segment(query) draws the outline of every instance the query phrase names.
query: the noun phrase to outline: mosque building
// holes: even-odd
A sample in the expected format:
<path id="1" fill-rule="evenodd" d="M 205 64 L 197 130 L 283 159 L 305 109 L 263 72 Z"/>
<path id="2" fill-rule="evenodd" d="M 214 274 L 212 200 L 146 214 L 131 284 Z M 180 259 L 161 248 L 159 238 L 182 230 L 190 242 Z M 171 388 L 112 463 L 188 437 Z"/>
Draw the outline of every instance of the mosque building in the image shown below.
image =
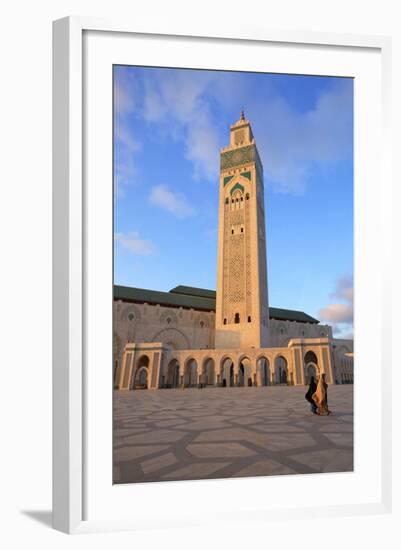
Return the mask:
<path id="1" fill-rule="evenodd" d="M 183 286 L 178 286 L 166 292 L 118 286 L 114 286 L 113 325 L 114 387 L 121 390 L 142 389 L 161 389 L 210 386 L 225 387 L 233 386 L 306 385 L 312 377 L 325 373 L 328 384 L 353 383 L 353 340 L 333 339 L 332 328 L 303 312 L 269 307 L 267 269 L 264 199 L 263 168 L 250 124 L 242 112 L 239 120 L 230 127 L 230 144 L 221 150 L 220 159 L 219 222 L 218 232 L 217 291 Z"/>

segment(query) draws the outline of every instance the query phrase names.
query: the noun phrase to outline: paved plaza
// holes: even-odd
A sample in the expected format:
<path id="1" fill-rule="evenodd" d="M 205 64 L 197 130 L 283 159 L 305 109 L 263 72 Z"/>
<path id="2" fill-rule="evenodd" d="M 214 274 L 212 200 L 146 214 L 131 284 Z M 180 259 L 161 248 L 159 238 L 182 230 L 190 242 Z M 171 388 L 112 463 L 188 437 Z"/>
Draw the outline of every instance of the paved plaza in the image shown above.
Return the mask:
<path id="1" fill-rule="evenodd" d="M 353 385 L 339 385 L 328 387 L 328 402 L 333 414 L 327 417 L 312 415 L 304 397 L 307 387 L 285 386 L 160 390 L 116 391 L 114 395 L 114 483 L 121 483 L 295 474 L 353 471 Z"/>

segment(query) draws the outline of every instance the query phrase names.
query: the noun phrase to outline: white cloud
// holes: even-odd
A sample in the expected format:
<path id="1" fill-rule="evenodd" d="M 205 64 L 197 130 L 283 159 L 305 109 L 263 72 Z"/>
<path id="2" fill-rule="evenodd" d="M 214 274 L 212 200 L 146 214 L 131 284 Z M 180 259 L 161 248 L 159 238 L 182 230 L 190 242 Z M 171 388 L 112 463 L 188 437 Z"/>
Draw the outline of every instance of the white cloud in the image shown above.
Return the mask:
<path id="1" fill-rule="evenodd" d="M 138 179 L 138 171 L 133 154 L 126 148 L 123 147 L 115 150 L 114 161 L 114 190 L 116 198 L 120 198 L 125 196 L 125 191 L 126 187 L 133 184 Z"/>
<path id="2" fill-rule="evenodd" d="M 115 137 L 121 144 L 127 148 L 128 152 L 135 153 L 141 150 L 141 145 L 134 135 L 130 128 L 119 120 L 116 120 L 114 128 Z"/>
<path id="3" fill-rule="evenodd" d="M 308 186 L 311 173 L 318 167 L 324 167 L 343 159 L 352 152 L 352 86 L 349 80 L 334 81 L 330 88 L 320 92 L 313 107 L 303 111 L 295 110 L 290 102 L 285 99 L 271 80 L 263 86 L 263 96 L 242 73 L 229 73 L 186 70 L 176 71 L 159 69 L 156 78 L 154 73 L 150 73 L 138 82 L 127 77 L 122 78 L 116 95 L 121 113 L 133 112 L 153 125 L 154 131 L 165 139 L 179 140 L 184 143 L 186 158 L 192 162 L 194 178 L 217 182 L 219 166 L 219 147 L 228 143 L 228 127 L 223 128 L 219 125 L 227 112 L 245 108 L 245 113 L 251 122 L 265 169 L 266 182 L 273 191 L 284 193 L 302 194 Z M 127 146 L 138 144 L 138 136 L 130 136 Z M 133 100 L 126 99 L 132 94 Z M 220 113 L 217 117 L 212 114 L 216 112 Z"/>
<path id="4" fill-rule="evenodd" d="M 352 115 L 350 89 L 349 83 L 340 83 L 329 90 L 321 93 L 313 109 L 305 112 L 294 111 L 287 101 L 277 95 L 266 98 L 266 102 L 257 106 L 258 117 L 253 117 L 252 112 L 248 113 L 250 119 L 255 121 L 254 125 L 255 134 L 265 171 L 267 182 L 275 191 L 284 193 L 301 194 L 305 191 L 311 173 L 316 166 L 326 166 L 344 159 L 352 149 Z"/>
<path id="5" fill-rule="evenodd" d="M 354 338 L 354 332 L 352 331 L 350 332 L 341 332 L 336 336 L 343 339 L 353 340 Z"/>
<path id="6" fill-rule="evenodd" d="M 115 236 L 116 243 L 117 243 L 122 247 L 132 253 L 136 255 L 150 255 L 154 253 L 154 247 L 153 243 L 149 240 L 140 238 L 138 232 L 131 232 L 126 234 L 122 233 L 116 233 Z"/>
<path id="7" fill-rule="evenodd" d="M 138 176 L 138 171 L 135 160 L 135 154 L 141 150 L 141 144 L 135 133 L 135 127 L 132 121 L 132 115 L 137 107 L 138 97 L 138 91 L 137 86 L 129 71 L 119 72 L 119 77 L 114 80 L 114 131 L 115 147 L 114 151 L 115 197 L 118 198 L 125 196 L 125 188 L 134 183 Z"/>
<path id="8" fill-rule="evenodd" d="M 340 302 L 330 303 L 319 311 L 319 318 L 324 321 L 332 324 L 335 335 L 344 338 L 353 332 L 353 280 L 351 276 L 346 276 L 337 280 L 335 290 L 329 296 L 338 300 L 343 300 Z"/>
<path id="9" fill-rule="evenodd" d="M 119 115 L 121 115 L 132 110 L 134 102 L 128 92 L 122 85 L 116 84 L 114 87 L 114 104 L 115 112 Z"/>
<path id="10" fill-rule="evenodd" d="M 351 304 L 334 303 L 336 304 L 330 304 L 324 308 L 320 310 L 320 318 L 326 321 L 338 324 L 340 323 L 351 324 L 353 320 L 353 309 Z"/>
<path id="11" fill-rule="evenodd" d="M 180 139 L 184 142 L 186 158 L 192 162 L 194 167 L 194 176 L 198 179 L 217 180 L 218 176 L 219 148 L 218 133 L 210 112 L 210 105 L 205 96 L 214 77 L 211 73 L 187 71 L 175 72 L 167 71 L 160 73 L 158 79 L 149 78 L 145 81 L 143 107 L 143 117 L 150 122 L 157 122 L 162 133 L 166 133 L 174 140 Z"/>
<path id="12" fill-rule="evenodd" d="M 117 77 L 114 80 L 114 112 L 119 117 L 134 111 L 137 103 L 138 95 L 138 90 L 135 81 L 131 76 L 132 73 L 128 70 L 122 72 L 120 70 Z"/>
<path id="13" fill-rule="evenodd" d="M 198 180 L 204 177 L 208 180 L 217 180 L 219 167 L 219 157 L 218 152 L 219 148 L 217 136 L 211 128 L 209 124 L 198 124 L 196 123 L 188 129 L 187 140 L 187 150 L 186 157 L 194 163 L 194 175 Z"/>
<path id="14" fill-rule="evenodd" d="M 160 184 L 152 188 L 149 198 L 151 203 L 164 209 L 176 216 L 176 217 L 181 218 L 192 216 L 195 212 L 183 194 L 174 192 L 169 189 L 167 185 Z"/>
<path id="15" fill-rule="evenodd" d="M 339 279 L 336 284 L 336 290 L 330 295 L 334 298 L 338 298 L 346 301 L 352 303 L 354 295 L 353 280 L 351 276 L 346 276 Z"/>

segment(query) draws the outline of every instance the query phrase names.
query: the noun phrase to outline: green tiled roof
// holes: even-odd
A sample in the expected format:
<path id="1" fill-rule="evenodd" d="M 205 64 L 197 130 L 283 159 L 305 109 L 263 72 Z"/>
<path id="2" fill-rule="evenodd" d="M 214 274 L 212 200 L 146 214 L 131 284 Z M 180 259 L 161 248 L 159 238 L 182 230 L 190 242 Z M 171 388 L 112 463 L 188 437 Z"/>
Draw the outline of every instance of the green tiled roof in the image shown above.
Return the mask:
<path id="1" fill-rule="evenodd" d="M 320 321 L 301 311 L 284 309 L 280 308 L 269 307 L 269 315 L 270 319 L 283 320 L 303 322 L 318 324 Z"/>
<path id="2" fill-rule="evenodd" d="M 114 299 L 141 303 L 145 302 L 167 306 L 191 308 L 199 310 L 214 311 L 215 309 L 215 292 L 213 297 L 207 297 L 185 293 L 180 294 L 176 292 L 165 292 L 121 286 L 114 285 Z M 182 287 L 186 288 L 190 287 Z"/>
<path id="3" fill-rule="evenodd" d="M 213 299 L 215 301 L 216 296 L 216 292 L 211 290 L 205 289 L 201 289 L 196 287 L 192 287 L 180 285 L 175 287 L 168 292 L 170 293 L 181 294 L 200 297 L 209 298 Z"/>
<path id="4" fill-rule="evenodd" d="M 211 290 L 185 286 L 180 285 L 166 292 L 114 285 L 114 299 L 132 302 L 159 304 L 163 306 L 190 308 L 207 311 L 215 311 L 216 292 Z M 269 317 L 276 320 L 306 322 L 315 324 L 320 322 L 318 320 L 301 311 L 283 309 L 279 308 L 269 307 Z"/>

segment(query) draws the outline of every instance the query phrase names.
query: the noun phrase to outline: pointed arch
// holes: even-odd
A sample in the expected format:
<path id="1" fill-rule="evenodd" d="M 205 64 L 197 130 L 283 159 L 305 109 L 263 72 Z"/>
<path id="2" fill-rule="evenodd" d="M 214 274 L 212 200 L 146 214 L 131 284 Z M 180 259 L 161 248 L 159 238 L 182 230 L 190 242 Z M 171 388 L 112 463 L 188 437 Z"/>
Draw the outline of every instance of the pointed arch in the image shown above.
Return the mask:
<path id="1" fill-rule="evenodd" d="M 220 360 L 219 369 L 219 382 L 221 386 L 226 387 L 233 385 L 234 381 L 234 359 L 228 354 L 223 356 Z"/>
<path id="2" fill-rule="evenodd" d="M 282 354 L 278 354 L 275 358 L 274 363 L 274 368 L 275 384 L 288 384 L 288 361 L 286 357 Z"/>
<path id="3" fill-rule="evenodd" d="M 192 355 L 186 358 L 184 365 L 184 386 L 189 387 L 196 387 L 198 383 L 198 364 L 196 360 Z"/>
<path id="4" fill-rule="evenodd" d="M 256 371 L 258 383 L 262 386 L 266 386 L 270 385 L 271 376 L 270 373 L 270 363 L 268 358 L 263 354 L 262 354 L 257 357 L 256 362 Z"/>
<path id="5" fill-rule="evenodd" d="M 171 359 L 169 363 L 167 368 L 167 372 L 166 387 L 169 388 L 178 388 L 180 383 L 180 367 L 178 359 L 174 358 L 175 359 Z"/>

